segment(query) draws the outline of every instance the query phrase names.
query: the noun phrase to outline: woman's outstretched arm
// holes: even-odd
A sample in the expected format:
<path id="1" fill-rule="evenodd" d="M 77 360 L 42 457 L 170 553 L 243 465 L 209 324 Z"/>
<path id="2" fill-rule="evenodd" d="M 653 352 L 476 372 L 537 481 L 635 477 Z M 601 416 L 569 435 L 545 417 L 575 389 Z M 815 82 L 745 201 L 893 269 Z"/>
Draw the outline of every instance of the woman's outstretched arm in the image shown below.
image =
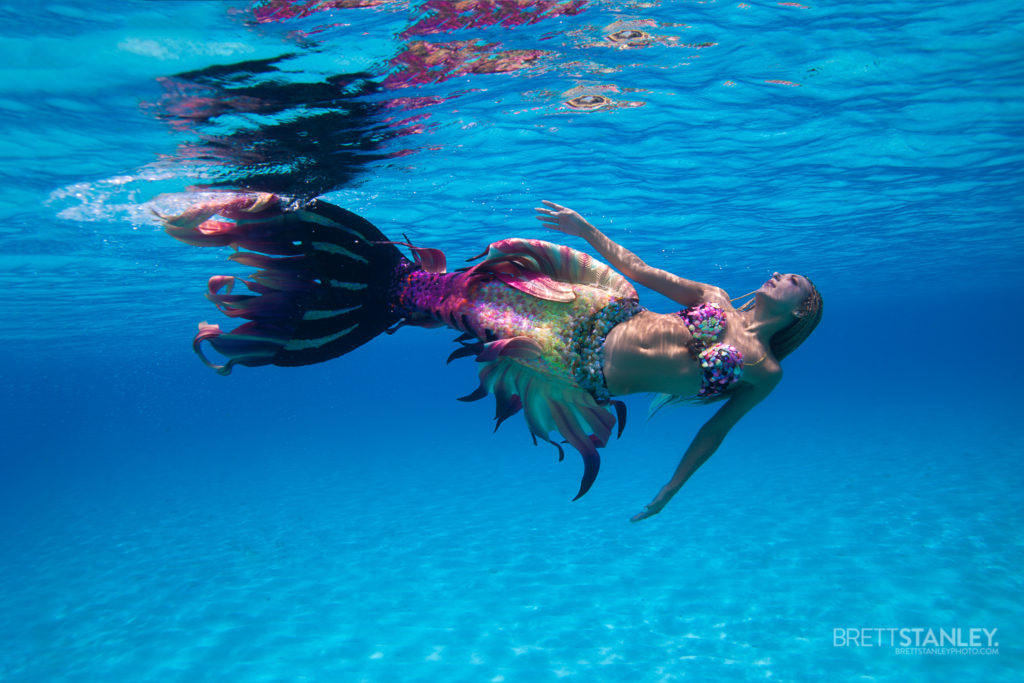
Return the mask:
<path id="1" fill-rule="evenodd" d="M 631 280 L 660 293 L 684 306 L 693 306 L 705 301 L 725 298 L 724 292 L 719 288 L 702 283 L 685 279 L 663 270 L 651 267 L 630 251 L 610 239 L 575 211 L 552 202 L 543 200 L 547 208 L 539 207 L 535 209 L 538 213 L 537 218 L 551 228 L 567 234 L 583 238 L 615 268 Z"/>
<path id="2" fill-rule="evenodd" d="M 630 519 L 633 523 L 658 514 L 685 483 L 715 452 L 733 426 L 752 408 L 770 393 L 781 377 L 781 373 L 777 373 L 766 385 L 757 386 L 745 384 L 736 389 L 733 395 L 699 431 L 689 446 L 672 477 L 645 510 Z"/>

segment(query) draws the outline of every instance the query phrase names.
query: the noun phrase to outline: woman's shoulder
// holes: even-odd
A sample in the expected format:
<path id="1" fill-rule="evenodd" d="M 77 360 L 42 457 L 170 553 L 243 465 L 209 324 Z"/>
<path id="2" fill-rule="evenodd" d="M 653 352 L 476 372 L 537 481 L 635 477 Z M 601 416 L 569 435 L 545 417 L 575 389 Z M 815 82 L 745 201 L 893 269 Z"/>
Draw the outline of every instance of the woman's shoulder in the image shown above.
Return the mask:
<path id="1" fill-rule="evenodd" d="M 783 372 L 780 363 L 770 356 L 763 359 L 762 361 L 743 368 L 743 381 L 754 385 L 766 393 L 771 391 L 781 380 Z"/>
<path id="2" fill-rule="evenodd" d="M 728 294 L 723 288 L 712 285 L 703 285 L 703 303 L 717 304 L 727 313 L 734 310 Z"/>

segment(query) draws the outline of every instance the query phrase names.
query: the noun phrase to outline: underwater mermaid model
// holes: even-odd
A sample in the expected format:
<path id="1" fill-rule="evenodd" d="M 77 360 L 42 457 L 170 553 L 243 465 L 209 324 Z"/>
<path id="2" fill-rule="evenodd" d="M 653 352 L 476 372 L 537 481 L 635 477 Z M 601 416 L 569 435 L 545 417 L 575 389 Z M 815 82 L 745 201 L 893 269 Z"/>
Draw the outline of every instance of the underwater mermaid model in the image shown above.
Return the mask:
<path id="1" fill-rule="evenodd" d="M 449 327 L 463 333 L 449 360 L 472 355 L 480 365 L 478 388 L 460 401 L 495 395 L 497 425 L 521 410 L 532 435 L 562 447 L 549 437 L 554 430 L 583 456 L 584 472 L 577 499 L 589 490 L 600 468 L 598 449 L 606 444 L 617 422 L 620 435 L 625 422 L 625 406 L 612 397 L 641 391 L 659 394 L 654 407 L 677 401 L 725 402 L 695 436 L 670 481 L 633 522 L 658 514 L 684 483 L 711 456 L 737 421 L 773 390 L 781 377 L 780 360 L 804 341 L 820 320 L 823 300 L 805 276 L 773 274 L 741 309 L 734 308 L 724 290 L 650 267 L 567 208 L 546 201 L 536 217 L 554 230 L 583 238 L 622 274 L 686 307 L 677 313 L 657 314 L 641 307 L 633 285 L 610 267 L 568 247 L 537 240 L 507 239 L 491 244 L 477 264 L 448 273 L 442 251 L 390 241 L 366 219 L 320 200 L 289 203 L 275 194 L 230 194 L 164 218 L 166 232 L 190 245 L 234 247 L 231 260 L 258 269 L 245 284 L 250 293 L 234 293 L 234 276 L 212 276 L 206 296 L 226 315 L 250 321 L 224 334 L 217 325 L 201 323 L 192 346 L 203 362 L 225 376 L 236 365 L 298 366 L 320 362 L 348 353 L 383 332 L 393 333 L 399 326 Z M 221 366 L 208 360 L 201 346 L 206 341 L 228 360 Z M 396 244 L 408 247 L 414 260 L 404 257 Z"/>

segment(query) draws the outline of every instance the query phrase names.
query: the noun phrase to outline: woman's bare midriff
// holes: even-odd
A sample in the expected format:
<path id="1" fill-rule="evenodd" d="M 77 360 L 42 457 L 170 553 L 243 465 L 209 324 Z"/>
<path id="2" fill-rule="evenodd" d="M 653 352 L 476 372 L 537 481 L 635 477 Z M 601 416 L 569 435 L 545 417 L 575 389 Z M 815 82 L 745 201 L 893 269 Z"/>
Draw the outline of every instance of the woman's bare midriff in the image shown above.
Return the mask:
<path id="1" fill-rule="evenodd" d="M 642 392 L 667 393 L 688 396 L 696 394 L 700 388 L 701 378 L 699 366 L 686 347 L 692 337 L 680 317 L 674 314 L 661 314 L 645 311 L 614 327 L 607 336 L 604 345 L 604 375 L 610 394 L 617 395 Z"/>

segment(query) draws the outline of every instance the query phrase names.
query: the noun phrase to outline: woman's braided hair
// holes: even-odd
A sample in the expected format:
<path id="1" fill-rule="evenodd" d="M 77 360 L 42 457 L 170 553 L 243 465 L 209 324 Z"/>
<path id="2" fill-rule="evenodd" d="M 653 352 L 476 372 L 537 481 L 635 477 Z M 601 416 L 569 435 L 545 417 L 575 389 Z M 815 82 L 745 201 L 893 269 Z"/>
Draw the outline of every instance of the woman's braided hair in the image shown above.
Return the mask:
<path id="1" fill-rule="evenodd" d="M 822 317 L 823 305 L 822 297 L 813 283 L 808 279 L 811 286 L 811 292 L 795 312 L 796 320 L 790 325 L 774 334 L 770 340 L 770 349 L 772 354 L 777 360 L 781 360 L 788 355 L 807 339 L 819 323 Z"/>

